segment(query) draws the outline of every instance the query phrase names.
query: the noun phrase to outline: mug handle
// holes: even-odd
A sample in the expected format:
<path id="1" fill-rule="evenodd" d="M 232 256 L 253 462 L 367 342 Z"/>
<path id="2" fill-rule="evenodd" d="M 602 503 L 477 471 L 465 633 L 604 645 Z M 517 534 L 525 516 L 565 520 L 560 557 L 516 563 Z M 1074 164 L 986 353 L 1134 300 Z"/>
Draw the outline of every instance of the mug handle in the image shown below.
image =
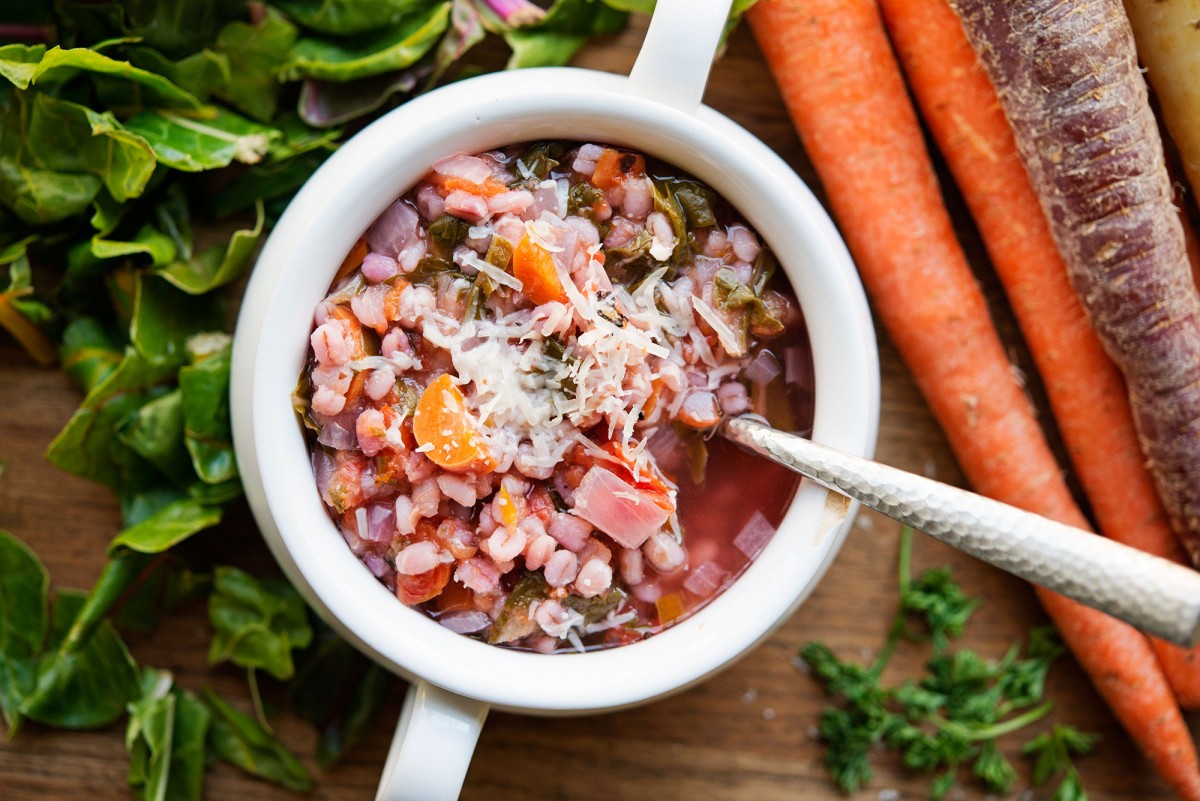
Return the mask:
<path id="1" fill-rule="evenodd" d="M 401 715 L 395 731 L 376 796 L 376 801 L 455 801 L 458 797 L 478 738 L 489 708 L 485 703 L 451 693 L 421 679 L 409 686 Z"/>
<path id="2" fill-rule="evenodd" d="M 668 105 L 688 113 L 695 111 L 699 107 L 711 67 L 733 0 L 657 0 L 649 27 L 638 56 L 630 73 L 626 89 L 627 93 Z"/>

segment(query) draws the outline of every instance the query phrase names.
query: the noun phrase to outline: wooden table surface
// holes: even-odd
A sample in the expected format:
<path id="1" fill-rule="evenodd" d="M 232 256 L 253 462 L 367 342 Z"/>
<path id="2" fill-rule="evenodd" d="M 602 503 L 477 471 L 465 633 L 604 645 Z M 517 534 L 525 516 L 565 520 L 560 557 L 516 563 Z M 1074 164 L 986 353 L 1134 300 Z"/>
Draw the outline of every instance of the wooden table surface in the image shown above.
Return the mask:
<path id="1" fill-rule="evenodd" d="M 635 710 L 600 716 L 551 720 L 494 713 L 485 727 L 461 797 L 470 801 L 673 799 L 757 801 L 840 798 L 822 766 L 822 747 L 814 737 L 816 720 L 827 701 L 817 682 L 797 669 L 796 653 L 808 640 L 825 640 L 841 655 L 868 658 L 882 642 L 894 605 L 898 525 L 873 513 L 862 513 L 838 560 L 803 608 L 760 648 L 697 689 Z M 9 464 L 0 484 L 0 523 L 35 548 L 58 587 L 90 587 L 103 561 L 105 545 L 119 527 L 118 510 L 106 490 L 57 472 L 40 455 L 78 403 L 79 395 L 60 371 L 36 369 L 6 338 L 0 347 L 0 455 Z M 122 723 L 94 732 L 61 732 L 30 725 L 13 742 L 0 742 L 0 800 L 15 801 L 79 798 L 100 801 L 129 798 Z M 1094 799 L 1168 799 L 1170 795 L 1116 724 L 1078 667 L 1067 657 L 1051 673 L 1046 695 L 1056 703 L 1052 718 L 1100 733 L 1103 740 L 1079 766 Z M 819 192 L 819 188 L 748 31 L 741 29 L 712 73 L 706 100 L 768 142 Z M 916 568 L 950 563 L 967 592 L 984 600 L 960 644 L 994 658 L 1045 618 L 1027 585 L 920 536 L 915 547 Z M 877 457 L 887 463 L 961 485 L 962 476 L 895 350 L 881 332 L 882 420 Z M 194 689 L 209 685 L 248 710 L 244 676 L 229 666 L 211 669 L 204 662 L 210 631 L 204 606 L 191 603 L 156 633 L 126 637 L 138 661 L 174 671 L 181 685 Z M 313 797 L 343 801 L 372 798 L 403 695 L 398 682 L 367 738 L 331 771 L 317 771 L 310 757 L 315 739 L 311 727 L 285 714 L 274 720 L 281 737 L 313 767 L 319 783 Z M 243 504 L 236 504 L 220 529 L 204 534 L 201 546 L 213 561 L 267 569 L 272 565 Z M 218 764 L 208 774 L 207 799 L 291 799 L 291 793 Z M 627 72 L 641 40 L 645 22 L 637 19 L 625 34 L 590 45 L 575 63 L 604 70 Z M 854 799 L 877 799 L 889 787 L 905 798 L 927 798 L 928 778 L 910 776 L 893 759 L 877 755 L 875 782 Z M 918 673 L 925 654 L 918 648 L 902 649 L 886 675 L 895 680 Z M 959 228 L 992 300 L 998 296 L 967 220 Z M 993 303 L 1017 363 L 1028 363 L 1004 309 Z M 1017 755 L 1020 739 L 1001 741 L 1023 775 L 1017 791 L 1028 785 L 1028 764 Z M 958 798 L 985 798 L 973 785 L 954 791 Z M 1044 788 L 1019 798 L 1049 798 L 1051 790 Z"/>

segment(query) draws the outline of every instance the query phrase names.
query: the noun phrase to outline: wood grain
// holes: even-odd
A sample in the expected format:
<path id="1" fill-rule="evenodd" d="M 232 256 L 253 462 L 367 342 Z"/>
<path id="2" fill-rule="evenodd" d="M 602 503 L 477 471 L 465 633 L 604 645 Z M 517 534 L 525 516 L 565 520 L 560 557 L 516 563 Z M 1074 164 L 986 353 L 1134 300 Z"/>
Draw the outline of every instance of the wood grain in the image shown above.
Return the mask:
<path id="1" fill-rule="evenodd" d="M 807 603 L 774 637 L 721 675 L 682 695 L 621 714 L 549 720 L 494 713 L 486 725 L 462 795 L 468 801 L 609 801 L 634 798 L 781 801 L 843 797 L 827 779 L 814 726 L 827 701 L 817 683 L 797 668 L 796 653 L 807 640 L 826 640 L 839 654 L 867 658 L 882 641 L 895 603 L 896 524 L 872 513 L 863 513 L 835 565 Z M 56 472 L 40 455 L 80 399 L 62 373 L 37 369 L 7 340 L 0 347 L 0 458 L 9 463 L 0 485 L 0 524 L 34 546 L 59 587 L 89 587 L 103 561 L 105 545 L 120 524 L 115 504 L 105 490 Z M 94 732 L 60 732 L 29 725 L 14 741 L 0 743 L 0 800 L 13 801 L 78 798 L 102 801 L 130 798 L 121 725 Z M 1047 694 L 1057 702 L 1054 718 L 1103 735 L 1096 752 L 1079 765 L 1094 799 L 1168 799 L 1170 795 L 1121 732 L 1075 664 L 1066 658 L 1051 674 Z M 777 151 L 817 190 L 815 179 L 751 38 L 740 30 L 712 74 L 706 101 L 735 119 Z M 1046 622 L 1027 585 L 921 537 L 914 548 L 917 568 L 949 563 L 968 592 L 985 600 L 961 644 L 995 658 L 1032 627 Z M 896 352 L 882 335 L 883 413 L 877 457 L 887 463 L 954 483 L 963 479 Z M 235 669 L 206 667 L 205 655 L 210 632 L 202 605 L 184 606 L 161 631 L 127 638 L 142 663 L 171 669 L 186 688 L 210 686 L 248 710 L 244 677 Z M 381 716 L 367 737 L 339 766 L 318 775 L 317 799 L 371 799 L 402 698 L 399 685 L 381 702 Z M 269 570 L 270 559 L 243 507 L 236 504 L 227 523 L 190 545 L 191 555 L 204 560 Z M 219 765 L 208 773 L 207 799 L 289 799 L 292 794 Z M 623 35 L 591 45 L 576 63 L 621 73 L 631 65 L 645 27 L 640 19 Z M 1018 364 L 1031 371 L 960 204 L 950 193 L 950 203 Z M 854 799 L 877 799 L 882 788 L 899 789 L 902 798 L 926 798 L 928 782 L 882 756 L 876 760 L 876 781 Z M 283 739 L 310 762 L 315 737 L 307 725 L 283 713 L 274 722 Z M 914 648 L 900 651 L 887 675 L 896 681 L 919 670 L 925 653 Z M 1028 783 L 1028 765 L 1017 756 L 1018 740 L 1003 741 Z M 958 798 L 985 798 L 975 788 L 964 788 Z M 278 688 L 266 687 L 267 697 L 278 698 Z M 1049 798 L 1044 788 L 1029 798 Z"/>

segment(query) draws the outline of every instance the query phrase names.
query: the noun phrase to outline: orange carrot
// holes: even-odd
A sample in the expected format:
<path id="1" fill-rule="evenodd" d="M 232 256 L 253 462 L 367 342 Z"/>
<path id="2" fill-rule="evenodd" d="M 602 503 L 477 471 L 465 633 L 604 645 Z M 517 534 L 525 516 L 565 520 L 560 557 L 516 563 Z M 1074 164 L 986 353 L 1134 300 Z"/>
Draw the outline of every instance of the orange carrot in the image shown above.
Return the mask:
<path id="1" fill-rule="evenodd" d="M 466 407 L 464 396 L 449 374 L 442 374 L 432 381 L 422 393 L 413 417 L 413 433 L 420 446 L 427 448 L 426 455 L 432 461 L 447 470 L 458 472 L 484 472 L 496 467 L 496 461 L 480 433 L 477 422 Z"/>
<path id="2" fill-rule="evenodd" d="M 1034 410 L 1015 377 L 945 209 L 917 120 L 873 0 L 764 0 L 750 9 L 749 19 L 874 302 L 876 311 L 905 359 L 969 480 L 983 494 L 1076 526 L 1086 527 L 1034 416 Z M 1176 701 L 1146 638 L 1131 627 L 1038 587 L 1038 595 L 1069 646 L 1119 720 L 1159 771 L 1183 798 L 1200 800 L 1200 763 Z"/>
<path id="3" fill-rule="evenodd" d="M 1089 325 L 1018 155 L 1013 135 L 990 82 L 980 68 L 957 17 L 945 0 L 878 0 L 890 35 L 920 109 L 969 207 L 1040 373 L 1058 427 L 1102 532 L 1125 544 L 1185 564 L 1185 558 L 1144 465 L 1122 378 Z M 1153 647 L 1181 704 L 1188 709 L 1200 706 L 1200 647 L 1187 649 L 1154 639 Z"/>
<path id="4" fill-rule="evenodd" d="M 425 179 L 440 187 L 444 195 L 459 190 L 478 195 L 489 197 L 508 191 L 508 187 L 502 182 L 494 177 L 489 177 L 481 183 L 476 183 L 457 176 L 445 176 L 438 173 L 433 173 Z"/>
<path id="5" fill-rule="evenodd" d="M 553 301 L 565 303 L 569 300 L 558 276 L 552 255 L 526 232 L 513 251 L 512 262 L 513 275 L 522 282 L 524 294 L 537 305 Z"/>

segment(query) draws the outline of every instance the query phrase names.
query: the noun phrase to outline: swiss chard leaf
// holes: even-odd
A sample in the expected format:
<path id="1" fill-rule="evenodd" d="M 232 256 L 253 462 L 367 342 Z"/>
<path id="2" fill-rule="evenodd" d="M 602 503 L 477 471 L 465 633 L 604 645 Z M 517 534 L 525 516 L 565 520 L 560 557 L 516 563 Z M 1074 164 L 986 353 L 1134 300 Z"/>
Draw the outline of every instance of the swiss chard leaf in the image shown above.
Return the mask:
<path id="1" fill-rule="evenodd" d="M 219 757 L 252 775 L 299 792 L 310 791 L 314 784 L 311 774 L 287 748 L 255 719 L 239 712 L 210 690 L 205 689 L 203 698 L 213 714 L 208 743 L 213 752 Z"/>
<path id="2" fill-rule="evenodd" d="M 428 0 L 277 0 L 276 4 L 296 22 L 317 32 L 340 36 L 363 33 L 394 27 L 402 21 L 405 16 L 420 10 L 428 4 Z"/>
<path id="3" fill-rule="evenodd" d="M 91 390 L 63 429 L 50 444 L 45 456 L 57 467 L 67 472 L 102 484 L 120 492 L 135 492 L 156 483 L 157 470 L 118 440 L 118 432 L 128 417 L 136 413 L 145 403 L 163 393 L 162 385 L 173 378 L 176 371 L 175 365 L 157 365 L 150 362 L 132 348 L 127 348 L 124 357 L 114 370 Z"/>
<path id="4" fill-rule="evenodd" d="M 345 82 L 337 82 L 310 78 L 303 81 L 298 106 L 300 117 L 309 125 L 320 128 L 325 128 L 340 125 L 363 116 L 380 108 L 396 95 L 404 96 L 412 93 L 431 71 L 431 67 L 423 64 L 410 68 Z"/>
<path id="5" fill-rule="evenodd" d="M 203 793 L 205 761 L 205 746 L 211 715 L 209 709 L 192 694 L 174 687 L 173 677 L 169 672 L 146 668 L 141 676 L 141 695 L 128 706 L 129 718 L 126 730 L 126 747 L 130 754 L 129 785 L 140 790 L 139 797 L 145 801 L 199 801 Z"/>
<path id="6" fill-rule="evenodd" d="M 173 240 L 149 224 L 143 226 L 128 240 L 115 240 L 103 238 L 98 235 L 91 240 L 91 253 L 98 259 L 109 259 L 130 256 L 148 256 L 152 265 L 166 264 L 176 257 L 176 248 Z"/>
<path id="7" fill-rule="evenodd" d="M 201 295 L 235 280 L 241 276 L 249 265 L 255 249 L 262 237 L 265 215 L 261 201 L 256 204 L 256 218 L 253 228 L 236 230 L 226 245 L 215 245 L 194 256 L 188 256 L 165 265 L 155 270 L 158 274 L 179 289 L 191 295 Z"/>
<path id="8" fill-rule="evenodd" d="M 295 677 L 288 689 L 294 711 L 317 728 L 318 733 L 316 761 L 324 768 L 332 766 L 361 736 L 370 726 L 381 708 L 381 701 L 394 677 L 360 654 L 328 627 L 321 627 L 314 644 L 301 655 Z"/>
<path id="9" fill-rule="evenodd" d="M 62 367 L 79 385 L 85 393 L 89 392 L 115 370 L 122 358 L 122 352 L 102 324 L 94 318 L 81 316 L 76 318 L 68 325 L 63 334 L 60 355 Z"/>
<path id="10" fill-rule="evenodd" d="M 217 350 L 195 356 L 192 364 L 181 369 L 179 373 L 179 382 L 182 399 L 186 446 L 196 473 L 206 484 L 218 484 L 237 478 L 237 469 L 231 440 L 229 402 L 229 382 L 231 358 L 231 347 L 226 339 Z"/>
<path id="11" fill-rule="evenodd" d="M 47 608 L 49 575 L 30 548 L 10 533 L 0 530 L 0 711 L 5 719 L 9 738 L 15 735 L 21 724 L 20 705 L 35 687 L 37 660 L 46 638 L 48 617 Z"/>
<path id="12" fill-rule="evenodd" d="M 128 49 L 128 59 L 134 66 L 162 75 L 182 89 L 203 100 L 209 97 L 215 90 L 228 84 L 232 78 L 228 56 L 206 48 L 196 51 L 176 61 L 171 60 L 158 51 L 149 47 L 136 46 Z M 178 6 L 189 5 L 179 2 Z"/>
<path id="13" fill-rule="evenodd" d="M 228 660 L 244 668 L 262 668 L 277 679 L 286 680 L 295 673 L 291 650 L 308 646 L 313 636 L 303 601 L 293 588 L 282 579 L 270 578 L 258 580 L 233 567 L 218 567 L 214 574 L 214 589 L 209 600 L 209 615 L 215 630 L 208 661 L 213 664 Z"/>
<path id="14" fill-rule="evenodd" d="M 449 27 L 439 44 L 435 54 L 433 72 L 430 78 L 430 84 L 435 83 L 472 48 L 486 37 L 486 32 L 483 15 L 475 0 L 452 0 Z"/>
<path id="15" fill-rule="evenodd" d="M 232 22 L 222 27 L 216 42 L 216 51 L 226 56 L 230 64 L 231 81 L 226 85 L 215 90 L 218 97 L 256 120 L 267 123 L 275 116 L 280 89 L 279 74 L 281 68 L 287 61 L 297 35 L 296 28 L 278 11 L 268 6 L 263 17 L 254 23 Z"/>
<path id="16" fill-rule="evenodd" d="M 223 321 L 213 297 L 196 298 L 176 288 L 161 278 L 151 275 L 138 276 L 130 334 L 133 345 L 144 358 L 152 364 L 178 366 L 184 363 L 186 356 L 186 342 L 195 334 L 221 328 Z"/>
<path id="17" fill-rule="evenodd" d="M 0 87 L 0 202 L 29 224 L 55 222 L 85 211 L 103 186 L 120 202 L 140 195 L 150 179 L 157 161 L 147 142 L 122 127 L 110 113 L 98 113 L 82 105 L 37 92 L 21 92 Z"/>
<path id="18" fill-rule="evenodd" d="M 278 162 L 264 163 L 251 167 L 214 195 L 208 209 L 215 218 L 222 218 L 253 207 L 256 201 L 285 201 L 301 186 L 324 161 L 330 153 L 330 149 L 320 148 Z"/>
<path id="19" fill-rule="evenodd" d="M 234 162 L 253 164 L 262 160 L 272 143 L 283 136 L 278 130 L 252 121 L 226 110 L 211 106 L 210 113 L 200 118 L 162 109 L 140 112 L 126 121 L 125 127 L 143 138 L 154 151 L 160 163 L 181 171 L 194 172 L 222 168 Z"/>
<path id="20" fill-rule="evenodd" d="M 86 596 L 79 591 L 63 590 L 58 593 L 54 606 L 49 647 L 39 664 L 36 687 L 21 705 L 21 713 L 35 721 L 60 728 L 76 729 L 93 728 L 106 725 L 119 717 L 140 692 L 137 667 L 116 630 L 106 621 L 101 622 L 71 651 L 60 648 L 85 604 Z"/>
<path id="21" fill-rule="evenodd" d="M 505 39 L 513 51 L 507 65 L 509 69 L 519 68 L 562 65 L 567 63 L 590 36 L 616 33 L 624 27 L 627 19 L 626 13 L 596 0 L 556 0 L 541 20 L 506 32 Z"/>
<path id="22" fill-rule="evenodd" d="M 282 73 L 287 80 L 309 77 L 337 81 L 348 81 L 391 72 L 409 67 L 431 49 L 448 27 L 450 3 L 444 2 L 411 15 L 398 24 L 385 31 L 351 41 L 311 38 L 299 39 L 292 49 L 291 59 Z"/>
<path id="23" fill-rule="evenodd" d="M 117 78 L 140 85 L 152 98 L 157 106 L 196 109 L 202 105 L 196 97 L 177 86 L 160 74 L 135 67 L 128 62 L 113 59 L 93 49 L 83 48 L 63 49 L 57 46 L 45 51 L 36 63 L 25 62 L 19 65 L 12 61 L 8 62 L 7 71 L 0 72 L 18 88 L 23 90 L 37 84 L 48 75 L 56 79 L 81 71 Z"/>
<path id="24" fill-rule="evenodd" d="M 149 517 L 123 530 L 109 545 L 110 554 L 121 548 L 127 548 L 141 553 L 154 554 L 166 551 L 198 532 L 216 525 L 221 520 L 221 507 L 204 504 L 192 498 L 185 498 L 168 504 Z"/>
<path id="25" fill-rule="evenodd" d="M 144 405 L 123 424 L 118 434 L 122 442 L 161 471 L 176 487 L 186 487 L 194 480 L 195 476 L 184 442 L 184 422 L 182 394 L 178 389 L 151 400 Z"/>

